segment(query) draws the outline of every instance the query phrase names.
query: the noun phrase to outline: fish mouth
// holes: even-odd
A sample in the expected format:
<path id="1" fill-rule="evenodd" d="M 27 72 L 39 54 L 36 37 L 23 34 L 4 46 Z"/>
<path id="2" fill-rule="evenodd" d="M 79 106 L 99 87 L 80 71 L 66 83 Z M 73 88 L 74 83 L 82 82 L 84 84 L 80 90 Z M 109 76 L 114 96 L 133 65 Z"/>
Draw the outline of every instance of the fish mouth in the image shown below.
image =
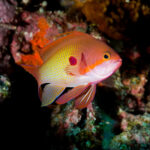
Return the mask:
<path id="1" fill-rule="evenodd" d="M 119 64 L 116 66 L 119 67 L 122 65 L 122 59 L 116 59 L 118 60 L 115 60 L 115 63 Z"/>
<path id="2" fill-rule="evenodd" d="M 118 59 L 117 62 L 122 62 L 122 59 Z"/>
<path id="3" fill-rule="evenodd" d="M 112 72 L 115 72 L 119 69 L 122 64 L 122 59 L 117 59 L 119 60 L 115 60 L 114 62 L 116 65 L 115 70 Z"/>
<path id="4" fill-rule="evenodd" d="M 115 59 L 114 64 L 117 66 L 115 68 L 105 79 L 109 77 L 115 72 L 119 69 L 122 64 L 122 59 L 121 58 L 116 60 Z"/>
<path id="5" fill-rule="evenodd" d="M 113 68 L 115 69 L 111 69 L 113 70 L 108 73 L 106 78 L 110 76 L 119 69 L 122 64 L 122 60 L 120 57 L 119 59 L 110 61 L 111 64 L 112 62 L 112 68 Z M 92 74 L 98 77 L 102 75 L 99 75 L 99 69 L 97 70 L 93 70 L 93 71 L 94 74 Z M 100 70 L 101 70 L 101 69 L 100 68 Z"/>
<path id="6" fill-rule="evenodd" d="M 115 62 L 121 62 L 122 64 L 122 59 L 119 59 L 115 60 Z"/>

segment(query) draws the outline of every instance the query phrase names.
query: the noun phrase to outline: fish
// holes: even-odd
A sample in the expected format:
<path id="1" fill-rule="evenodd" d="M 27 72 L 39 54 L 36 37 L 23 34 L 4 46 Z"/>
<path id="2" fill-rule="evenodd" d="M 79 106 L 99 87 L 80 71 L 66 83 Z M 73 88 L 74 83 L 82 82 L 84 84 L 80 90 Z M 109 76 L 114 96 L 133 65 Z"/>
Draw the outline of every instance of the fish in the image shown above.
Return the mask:
<path id="1" fill-rule="evenodd" d="M 41 99 L 42 106 L 47 106 L 51 104 L 56 100 L 56 104 L 64 104 L 73 99 L 75 99 L 75 108 L 80 109 L 86 108 L 93 100 L 95 96 L 96 90 L 96 85 L 100 82 L 106 79 L 112 75 L 122 64 L 122 60 L 118 54 L 110 47 L 103 41 L 96 39 L 89 34 L 77 31 L 73 31 L 65 36 L 59 38 L 55 41 L 42 48 L 40 52 L 40 55 L 43 62 L 42 64 L 38 66 L 26 65 L 22 65 L 24 69 L 34 76 L 38 83 L 39 95 Z M 72 88 L 65 93 L 63 93 L 66 88 Z"/>

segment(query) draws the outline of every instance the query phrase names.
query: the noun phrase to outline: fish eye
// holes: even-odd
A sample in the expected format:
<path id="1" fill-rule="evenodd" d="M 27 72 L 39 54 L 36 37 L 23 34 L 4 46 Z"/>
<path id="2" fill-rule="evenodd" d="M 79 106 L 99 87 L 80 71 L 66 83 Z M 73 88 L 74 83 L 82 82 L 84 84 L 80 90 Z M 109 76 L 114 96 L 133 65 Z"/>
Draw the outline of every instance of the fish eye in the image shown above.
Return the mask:
<path id="1" fill-rule="evenodd" d="M 77 59 L 75 57 L 71 56 L 69 58 L 70 65 L 76 65 L 77 63 Z"/>
<path id="2" fill-rule="evenodd" d="M 110 54 L 111 53 L 107 52 L 103 54 L 105 55 L 103 56 L 105 60 L 111 59 L 110 58 Z"/>

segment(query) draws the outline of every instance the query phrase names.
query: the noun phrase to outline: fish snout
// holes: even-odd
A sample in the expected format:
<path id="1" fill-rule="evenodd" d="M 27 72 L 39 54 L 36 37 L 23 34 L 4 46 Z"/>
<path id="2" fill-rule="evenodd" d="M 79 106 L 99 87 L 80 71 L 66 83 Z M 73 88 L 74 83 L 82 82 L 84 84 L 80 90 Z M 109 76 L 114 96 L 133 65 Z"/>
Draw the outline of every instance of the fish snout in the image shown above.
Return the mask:
<path id="1" fill-rule="evenodd" d="M 120 57 L 117 61 L 122 63 L 122 59 Z"/>
<path id="2" fill-rule="evenodd" d="M 115 63 L 117 63 L 117 68 L 119 68 L 122 64 L 122 59 L 120 58 L 116 60 L 115 59 Z"/>

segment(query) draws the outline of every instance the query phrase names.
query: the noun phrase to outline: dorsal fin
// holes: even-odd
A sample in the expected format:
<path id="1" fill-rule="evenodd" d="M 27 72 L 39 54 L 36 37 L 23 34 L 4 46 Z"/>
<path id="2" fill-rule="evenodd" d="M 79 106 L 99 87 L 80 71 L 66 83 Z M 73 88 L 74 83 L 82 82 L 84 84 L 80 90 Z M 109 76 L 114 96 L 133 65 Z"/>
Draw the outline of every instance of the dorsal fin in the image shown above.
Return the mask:
<path id="1" fill-rule="evenodd" d="M 71 31 L 73 32 L 69 32 L 57 35 L 57 37 L 61 37 L 59 38 L 53 42 L 45 46 L 43 49 L 39 50 L 40 56 L 44 59 L 48 57 L 49 56 L 50 56 L 55 53 L 58 49 L 55 49 L 55 47 L 61 43 L 63 43 L 63 41 L 67 41 L 77 36 L 86 36 L 91 37 L 87 34 L 82 32 L 76 31 Z M 64 36 L 65 35 L 67 36 Z"/>

